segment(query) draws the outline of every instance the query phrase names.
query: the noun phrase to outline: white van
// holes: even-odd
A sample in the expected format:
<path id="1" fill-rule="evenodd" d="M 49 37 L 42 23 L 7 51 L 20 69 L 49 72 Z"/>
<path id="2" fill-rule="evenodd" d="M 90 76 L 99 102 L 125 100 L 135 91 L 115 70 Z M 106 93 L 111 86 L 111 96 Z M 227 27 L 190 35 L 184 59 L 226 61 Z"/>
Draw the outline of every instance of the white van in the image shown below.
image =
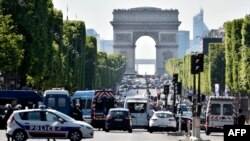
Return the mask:
<path id="1" fill-rule="evenodd" d="M 236 118 L 236 102 L 234 97 L 216 96 L 210 96 L 209 98 L 207 107 L 206 112 L 206 118 L 205 131 L 206 135 L 208 135 L 212 132 L 223 132 L 223 129 L 224 125 L 234 125 L 234 122 Z"/>
<path id="2" fill-rule="evenodd" d="M 132 124 L 133 128 L 148 128 L 149 116 L 149 111 L 150 107 L 149 98 L 146 96 L 133 96 L 129 97 L 126 97 L 125 101 L 124 102 L 124 108 L 125 108 L 129 109 L 132 119 Z"/>

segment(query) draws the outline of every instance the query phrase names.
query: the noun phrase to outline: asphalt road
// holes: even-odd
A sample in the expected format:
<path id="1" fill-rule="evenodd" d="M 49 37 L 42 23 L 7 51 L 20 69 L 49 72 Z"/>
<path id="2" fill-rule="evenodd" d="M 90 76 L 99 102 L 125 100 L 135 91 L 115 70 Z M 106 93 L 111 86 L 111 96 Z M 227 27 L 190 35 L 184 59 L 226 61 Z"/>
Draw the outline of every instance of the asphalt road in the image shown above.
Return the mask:
<path id="1" fill-rule="evenodd" d="M 167 141 L 186 141 L 190 138 L 184 135 L 182 136 L 167 135 L 169 134 L 166 132 L 156 132 L 150 133 L 143 129 L 135 129 L 134 128 L 133 133 L 129 133 L 126 131 L 111 131 L 107 133 L 107 132 L 95 130 L 94 134 L 94 138 L 90 139 L 82 139 L 82 141 L 86 140 L 87 141 Z M 211 135 L 209 136 L 205 135 L 205 134 L 202 130 L 201 134 L 201 138 L 205 141 L 209 140 L 212 141 L 223 141 L 223 133 L 211 133 Z M 5 136 L 6 131 L 4 130 L 0 130 L 0 141 L 7 141 L 7 139 Z M 47 139 L 28 139 L 28 141 L 47 141 Z M 70 141 L 68 140 L 59 140 L 59 139 L 55 141 Z"/>

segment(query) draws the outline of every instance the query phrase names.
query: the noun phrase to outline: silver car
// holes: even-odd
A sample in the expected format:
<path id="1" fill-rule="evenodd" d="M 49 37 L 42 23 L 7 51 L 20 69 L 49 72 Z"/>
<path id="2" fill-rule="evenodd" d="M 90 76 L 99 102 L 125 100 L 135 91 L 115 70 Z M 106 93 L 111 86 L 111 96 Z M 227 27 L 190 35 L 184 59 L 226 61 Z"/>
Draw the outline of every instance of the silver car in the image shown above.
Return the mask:
<path id="1" fill-rule="evenodd" d="M 7 122 L 7 132 L 6 134 L 7 138 L 12 138 L 16 141 L 24 141 L 28 139 L 34 138 L 39 139 L 69 139 L 72 141 L 79 141 L 83 138 L 93 138 L 94 134 L 93 127 L 89 124 L 85 122 L 80 121 L 76 121 L 76 120 L 58 111 L 51 109 L 26 109 L 24 110 L 20 110 L 14 111 L 10 117 Z"/>

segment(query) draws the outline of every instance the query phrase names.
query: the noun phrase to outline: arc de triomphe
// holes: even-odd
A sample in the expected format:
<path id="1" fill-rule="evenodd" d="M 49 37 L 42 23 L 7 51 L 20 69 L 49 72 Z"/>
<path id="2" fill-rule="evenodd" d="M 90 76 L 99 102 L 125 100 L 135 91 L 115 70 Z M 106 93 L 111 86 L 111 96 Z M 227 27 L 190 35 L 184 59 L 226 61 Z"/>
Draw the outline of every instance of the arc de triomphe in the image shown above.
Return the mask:
<path id="1" fill-rule="evenodd" d="M 117 9 L 113 11 L 113 21 L 110 22 L 113 27 L 113 41 L 114 53 L 118 53 L 123 55 L 127 57 L 127 66 L 126 73 L 135 73 L 135 44 L 138 39 L 142 36 L 149 36 L 155 40 L 156 46 L 156 64 L 155 68 L 156 74 L 161 74 L 165 73 L 165 60 L 170 58 L 177 57 L 178 45 L 178 28 L 181 22 L 178 19 L 178 14 L 179 14 L 178 10 L 173 9 L 167 10 L 163 10 L 159 8 L 149 7 L 137 7 L 139 8 L 123 9 Z"/>

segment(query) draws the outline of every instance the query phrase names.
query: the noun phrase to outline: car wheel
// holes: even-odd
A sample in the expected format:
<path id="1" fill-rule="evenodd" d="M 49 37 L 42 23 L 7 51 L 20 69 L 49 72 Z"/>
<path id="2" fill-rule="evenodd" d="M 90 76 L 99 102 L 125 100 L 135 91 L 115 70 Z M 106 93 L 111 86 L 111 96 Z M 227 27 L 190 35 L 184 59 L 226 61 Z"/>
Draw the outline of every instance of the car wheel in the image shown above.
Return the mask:
<path id="1" fill-rule="evenodd" d="M 131 133 L 132 133 L 132 129 L 129 129 L 128 132 Z"/>
<path id="2" fill-rule="evenodd" d="M 13 139 L 16 141 L 26 141 L 27 140 L 27 136 L 25 132 L 22 130 L 16 130 L 13 134 Z"/>
<path id="3" fill-rule="evenodd" d="M 106 128 L 105 131 L 105 132 L 109 132 L 110 130 Z"/>
<path id="4" fill-rule="evenodd" d="M 80 141 L 82 139 L 82 135 L 79 131 L 75 130 L 73 131 L 71 131 L 69 135 L 69 137 L 70 141 Z"/>
<path id="5" fill-rule="evenodd" d="M 205 131 L 206 135 L 210 135 L 211 131 L 207 128 L 205 128 Z"/>

